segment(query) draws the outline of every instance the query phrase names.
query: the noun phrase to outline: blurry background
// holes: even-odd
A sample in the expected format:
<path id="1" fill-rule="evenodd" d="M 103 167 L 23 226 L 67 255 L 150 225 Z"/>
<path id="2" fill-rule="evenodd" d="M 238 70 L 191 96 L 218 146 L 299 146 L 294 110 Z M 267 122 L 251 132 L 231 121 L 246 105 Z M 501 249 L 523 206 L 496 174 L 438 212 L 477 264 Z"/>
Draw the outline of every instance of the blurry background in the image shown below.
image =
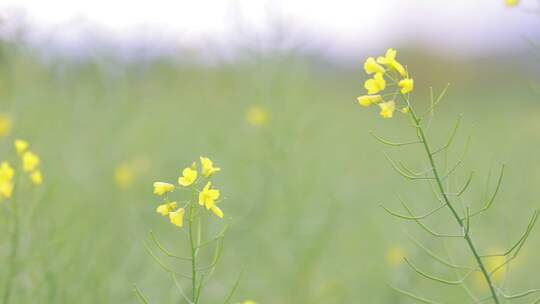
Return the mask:
<path id="1" fill-rule="evenodd" d="M 63 1 L 1 0 L 0 5 L 0 130 L 2 159 L 13 159 L 12 139 L 27 138 L 42 158 L 46 185 L 33 199 L 40 201 L 24 225 L 22 261 L 13 303 L 135 303 L 131 285 L 136 282 L 154 303 L 180 302 L 180 297 L 170 279 L 145 251 L 142 244 L 151 228 L 167 246 L 183 253 L 184 237 L 154 211 L 157 201 L 150 188 L 154 180 L 175 181 L 181 169 L 200 155 L 211 157 L 223 170 L 217 180 L 226 199 L 222 206 L 231 223 L 223 256 L 204 303 L 219 303 L 242 269 L 244 273 L 235 301 L 251 298 L 261 303 L 410 303 L 387 287 L 388 283 L 457 304 L 468 301 L 462 289 L 434 284 L 419 277 L 403 264 L 402 257 L 407 256 L 426 269 L 449 279 L 456 275 L 430 259 L 402 233 L 406 231 L 435 251 L 467 264 L 472 262 L 461 243 L 431 239 L 413 225 L 396 221 L 378 207 L 382 203 L 400 210 L 394 193 L 400 193 L 421 213 L 435 203 L 429 185 L 407 182 L 395 174 L 380 152 L 384 149 L 417 169 L 422 167 L 418 148 L 386 149 L 368 135 L 369 129 L 394 140 L 414 137 L 403 118 L 382 121 L 376 110 L 359 108 L 355 97 L 364 94 L 363 59 L 383 54 L 388 47 L 398 48 L 398 59 L 407 65 L 415 81 L 414 103 L 420 108 L 429 102 L 429 86 L 439 93 L 448 82 L 451 87 L 431 126 L 430 134 L 436 143 L 444 143 L 458 114 L 464 113 L 463 125 L 448 161 L 456 160 L 470 132 L 474 137 L 464 168 L 456 173 L 455 185 L 461 184 L 471 168 L 478 172 L 464 203 L 479 207 L 493 189 L 500 162 L 509 166 L 497 204 L 485 216 L 474 220 L 475 237 L 485 251 L 503 251 L 519 237 L 540 195 L 540 123 L 538 42 L 540 17 L 537 1 L 523 1 L 517 8 L 506 7 L 502 1 L 395 1 L 166 1 Z M 535 254 L 540 246 L 540 234 L 535 233 L 520 257 L 505 276 L 508 292 L 536 287 L 539 262 Z M 429 222 L 439 231 L 452 232 L 453 224 L 443 214 Z M 9 208 L 0 202 L 0 231 L 8 231 Z M 8 233 L 0 233 L 0 262 L 8 253 Z M 487 291 L 474 276 L 468 282 L 479 297 Z M 5 276 L 0 264 L 0 281 Z"/>

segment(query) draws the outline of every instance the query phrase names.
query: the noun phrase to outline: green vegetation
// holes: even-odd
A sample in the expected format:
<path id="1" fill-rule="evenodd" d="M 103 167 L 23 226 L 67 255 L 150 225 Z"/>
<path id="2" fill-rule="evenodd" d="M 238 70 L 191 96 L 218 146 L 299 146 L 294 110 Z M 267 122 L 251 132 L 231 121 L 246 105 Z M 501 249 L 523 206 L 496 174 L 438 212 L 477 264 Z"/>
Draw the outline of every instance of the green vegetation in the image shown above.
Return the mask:
<path id="1" fill-rule="evenodd" d="M 396 176 L 380 152 L 382 148 L 369 134 L 370 129 L 395 139 L 412 137 L 399 119 L 384 121 L 376 115 L 365 115 L 355 100 L 361 93 L 363 81 L 360 61 L 348 69 L 333 67 L 300 56 L 276 55 L 215 66 L 178 65 L 166 59 L 151 62 L 125 63 L 110 59 L 79 63 L 53 59 L 43 64 L 27 50 L 4 45 L 0 53 L 0 110 L 9 114 L 14 122 L 11 135 L 0 140 L 1 159 L 15 158 L 11 142 L 16 138 L 27 139 L 41 156 L 45 183 L 33 198 L 39 202 L 35 210 L 28 210 L 20 200 L 19 210 L 23 215 L 17 277 L 11 303 L 136 303 L 131 284 L 136 283 L 152 303 L 177 303 L 182 300 L 172 280 L 146 252 L 142 242 L 151 240 L 148 231 L 155 231 L 167 248 L 189 256 L 184 234 L 156 214 L 151 182 L 162 179 L 175 180 L 184 166 L 201 155 L 208 156 L 228 173 L 214 177 L 226 199 L 226 217 L 230 219 L 221 261 L 200 303 L 218 303 L 243 272 L 234 301 L 250 298 L 265 303 L 410 303 L 387 286 L 387 282 L 407 290 L 425 290 L 424 295 L 451 299 L 454 304 L 468 301 L 460 286 L 441 286 L 412 273 L 406 264 L 385 262 L 385 254 L 397 246 L 422 269 L 450 278 L 454 273 L 432 261 L 400 230 L 404 230 L 441 255 L 460 247 L 451 241 L 444 244 L 423 235 L 414 224 L 404 224 L 386 214 L 378 205 L 400 210 L 393 191 L 400 193 L 416 211 L 430 203 L 430 185 L 410 187 L 411 182 Z M 540 207 L 540 102 L 529 86 L 530 77 L 494 61 L 455 63 L 408 52 L 400 55 L 415 73 L 415 103 L 429 103 L 429 85 L 440 91 L 448 81 L 452 84 L 429 131 L 450 135 L 455 117 L 463 112 L 462 129 L 472 131 L 473 139 L 464 167 L 478 171 L 464 200 L 481 202 L 493 192 L 500 163 L 506 163 L 505 181 L 493 208 L 472 222 L 479 247 L 505 250 L 521 235 L 533 209 Z M 535 254 L 540 245 L 540 234 L 532 234 L 510 272 L 508 290 L 536 288 L 540 263 Z M 10 202 L 0 202 L 0 261 L 5 261 L 9 253 Z M 255 104 L 265 108 L 272 115 L 267 125 L 257 127 L 246 122 L 246 111 Z M 121 190 L 114 180 L 116 167 L 127 162 L 133 169 L 134 181 Z M 412 165 L 421 165 L 417 150 L 403 149 L 398 158 Z M 433 219 L 427 223 L 443 232 L 454 227 L 452 221 Z M 455 138 L 454 155 L 459 155 L 469 132 L 462 132 Z M 223 226 L 214 220 L 207 223 L 213 235 Z M 430 136 L 434 146 L 443 145 L 447 137 Z M 470 171 L 458 170 L 455 177 L 465 181 Z M 5 281 L 5 266 L 0 263 L 0 283 Z M 470 261 L 465 251 L 462 256 L 453 257 L 456 261 Z M 476 293 L 489 292 L 478 284 Z"/>

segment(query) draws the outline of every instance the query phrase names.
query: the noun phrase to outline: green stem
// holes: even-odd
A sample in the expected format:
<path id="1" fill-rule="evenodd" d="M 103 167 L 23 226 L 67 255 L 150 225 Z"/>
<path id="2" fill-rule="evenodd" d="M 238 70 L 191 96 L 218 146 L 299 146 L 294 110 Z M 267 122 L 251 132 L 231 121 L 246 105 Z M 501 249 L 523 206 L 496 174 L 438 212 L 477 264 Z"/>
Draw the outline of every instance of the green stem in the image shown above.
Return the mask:
<path id="1" fill-rule="evenodd" d="M 197 249 L 195 243 L 193 228 L 194 214 L 194 204 L 190 202 L 189 213 L 189 235 L 191 251 L 192 278 L 192 300 L 194 304 L 198 304 L 197 289 L 197 262 L 196 264 Z"/>
<path id="2" fill-rule="evenodd" d="M 3 299 L 3 304 L 9 304 L 11 298 L 11 294 L 15 277 L 17 273 L 17 259 L 19 243 L 20 236 L 19 233 L 19 219 L 16 201 L 14 197 L 11 202 L 13 211 L 13 231 L 11 237 L 11 250 L 10 254 L 8 258 L 8 270 L 7 274 Z"/>
<path id="3" fill-rule="evenodd" d="M 451 211 L 455 219 L 463 231 L 464 229 L 464 222 L 458 214 L 456 210 L 451 203 L 446 193 L 436 165 L 430 148 L 426 136 L 418 118 L 411 107 L 410 112 L 417 131 L 418 136 L 422 143 L 429 160 L 438 189 L 442 196 L 446 204 Z M 468 233 L 464 233 L 464 237 L 489 287 L 494 301 L 496 304 L 500 304 L 496 290 L 489 274 L 474 244 L 472 239 Z"/>

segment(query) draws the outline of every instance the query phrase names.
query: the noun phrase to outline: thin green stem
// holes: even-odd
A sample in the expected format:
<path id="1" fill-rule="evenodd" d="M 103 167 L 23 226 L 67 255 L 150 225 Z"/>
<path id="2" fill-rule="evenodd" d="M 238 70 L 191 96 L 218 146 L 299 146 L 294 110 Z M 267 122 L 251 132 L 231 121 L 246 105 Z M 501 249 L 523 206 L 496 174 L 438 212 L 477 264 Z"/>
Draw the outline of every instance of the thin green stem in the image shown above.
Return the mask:
<path id="1" fill-rule="evenodd" d="M 433 157 L 433 154 L 427 140 L 424 130 L 420 124 L 420 120 L 411 107 L 410 112 L 412 118 L 415 124 L 419 138 L 422 142 L 425 151 L 429 160 L 438 189 L 444 201 L 450 210 L 458 224 L 463 229 L 465 228 L 465 224 L 451 203 L 446 191 L 443 185 L 441 177 L 439 174 L 438 168 Z M 495 287 L 487 270 L 472 240 L 471 236 L 467 232 L 464 237 L 490 289 L 491 295 L 496 304 L 500 303 Z"/>
<path id="2" fill-rule="evenodd" d="M 195 204 L 191 203 L 189 209 L 189 235 L 191 251 L 191 255 L 192 277 L 191 275 L 192 283 L 192 299 L 194 304 L 198 304 L 197 289 L 197 265 L 196 261 L 197 253 L 197 247 L 195 243 L 195 237 L 193 229 L 194 221 L 194 205 Z"/>
<path id="3" fill-rule="evenodd" d="M 13 225 L 11 239 L 10 241 L 11 245 L 11 250 L 10 254 L 8 258 L 8 269 L 6 279 L 4 292 L 3 299 L 2 303 L 9 304 L 11 297 L 14 281 L 17 274 L 17 260 L 20 237 L 19 226 L 20 225 L 19 220 L 18 210 L 16 201 L 14 197 L 11 201 L 12 209 Z"/>

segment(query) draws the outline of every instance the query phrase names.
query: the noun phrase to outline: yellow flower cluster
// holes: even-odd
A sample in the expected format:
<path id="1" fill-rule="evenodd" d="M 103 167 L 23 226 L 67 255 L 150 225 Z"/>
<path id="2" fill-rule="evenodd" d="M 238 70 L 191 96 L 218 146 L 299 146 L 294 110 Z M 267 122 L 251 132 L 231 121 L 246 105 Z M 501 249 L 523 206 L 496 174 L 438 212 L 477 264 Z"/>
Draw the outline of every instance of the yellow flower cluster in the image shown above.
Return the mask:
<path id="1" fill-rule="evenodd" d="M 34 185 L 41 185 L 43 182 L 43 177 L 39 167 L 40 161 L 39 156 L 29 150 L 29 143 L 23 140 L 17 139 L 14 143 L 15 148 L 18 155 L 22 162 L 22 167 L 23 171 L 29 174 L 30 180 Z M 15 171 L 9 162 L 4 161 L 0 163 L 0 198 L 4 199 L 11 198 L 15 186 L 13 179 L 15 175 Z"/>
<path id="2" fill-rule="evenodd" d="M 407 71 L 403 65 L 396 60 L 397 52 L 395 49 L 388 49 L 385 56 L 381 56 L 376 59 L 372 57 L 367 58 L 364 64 L 364 70 L 369 75 L 374 74 L 373 78 L 366 80 L 364 86 L 368 95 L 364 95 L 357 98 L 360 105 L 366 107 L 376 104 L 380 107 L 380 115 L 384 118 L 392 118 L 397 107 L 395 99 L 400 95 L 403 96 L 414 90 L 414 80 L 410 78 Z M 408 100 L 404 97 L 406 105 L 399 110 L 403 113 L 408 113 Z M 392 92 L 385 94 L 380 93 L 392 85 L 396 89 Z M 387 86 L 387 80 L 389 83 Z"/>
<path id="3" fill-rule="evenodd" d="M 198 190 L 195 186 L 199 176 L 197 169 L 197 163 L 193 162 L 191 166 L 183 169 L 178 179 L 178 185 L 184 188 L 191 187 L 198 192 L 198 204 L 213 212 L 218 217 L 223 218 L 224 214 L 220 208 L 215 205 L 220 196 L 220 191 L 216 189 L 212 188 L 212 183 L 208 180 L 202 190 Z M 153 187 L 153 194 L 160 196 L 165 196 L 165 201 L 156 208 L 156 212 L 164 216 L 168 216 L 171 223 L 179 227 L 183 227 L 183 220 L 185 213 L 185 207 L 193 202 L 187 202 L 184 207 L 178 208 L 178 203 L 169 201 L 167 197 L 167 194 L 177 189 L 176 185 L 164 182 L 154 182 Z M 200 157 L 201 168 L 200 173 L 201 177 L 209 178 L 213 175 L 221 170 L 219 167 L 215 167 L 212 161 L 206 157 Z"/>
<path id="4" fill-rule="evenodd" d="M 22 162 L 22 167 L 24 172 L 28 173 L 31 181 L 35 185 L 41 185 L 43 182 L 43 177 L 41 172 L 39 168 L 40 163 L 40 159 L 38 155 L 33 152 L 29 150 L 29 145 L 30 146 L 28 142 L 20 139 L 16 139 L 14 144 L 16 151 Z"/>

